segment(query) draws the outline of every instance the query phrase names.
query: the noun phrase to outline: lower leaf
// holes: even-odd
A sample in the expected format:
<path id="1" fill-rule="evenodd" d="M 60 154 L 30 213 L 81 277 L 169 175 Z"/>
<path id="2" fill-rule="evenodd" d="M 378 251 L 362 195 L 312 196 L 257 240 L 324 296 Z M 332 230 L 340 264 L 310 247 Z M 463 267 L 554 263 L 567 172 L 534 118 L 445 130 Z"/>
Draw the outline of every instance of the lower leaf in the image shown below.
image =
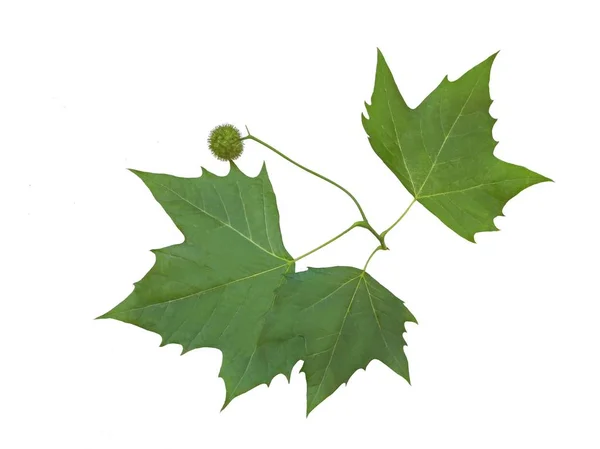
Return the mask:
<path id="1" fill-rule="evenodd" d="M 266 322 L 263 339 L 274 341 L 282 341 L 303 337 L 305 345 L 304 364 L 302 371 L 306 373 L 307 385 L 307 415 L 341 385 L 346 383 L 355 371 L 366 367 L 371 360 L 380 360 L 409 382 L 408 362 L 404 351 L 405 341 L 403 336 L 406 322 L 417 322 L 414 317 L 401 301 L 364 271 L 350 267 L 330 267 L 326 268 L 311 268 L 303 272 L 286 275 L 286 281 L 276 292 L 276 303 Z"/>

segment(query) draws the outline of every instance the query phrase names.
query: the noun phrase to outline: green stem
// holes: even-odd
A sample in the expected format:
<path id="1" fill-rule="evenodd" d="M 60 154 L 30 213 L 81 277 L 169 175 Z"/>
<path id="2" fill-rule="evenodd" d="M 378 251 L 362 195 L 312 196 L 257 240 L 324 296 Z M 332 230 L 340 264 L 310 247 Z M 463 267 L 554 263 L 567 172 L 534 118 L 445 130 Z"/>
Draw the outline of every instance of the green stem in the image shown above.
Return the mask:
<path id="1" fill-rule="evenodd" d="M 325 181 L 338 188 L 350 197 L 358 209 L 361 215 L 363 221 L 356 225 L 367 229 L 379 240 L 381 245 L 386 248 L 382 235 L 376 232 L 374 228 L 370 224 L 361 206 L 356 198 L 345 188 L 339 184 L 324 176 L 296 162 L 272 146 L 252 135 L 248 130 L 248 135 L 242 138 L 241 140 L 252 140 L 264 146 L 294 165 L 307 172 Z"/>
<path id="2" fill-rule="evenodd" d="M 395 222 L 384 231 L 381 233 L 381 237 L 384 239 L 387 234 L 388 233 L 401 221 L 411 208 L 416 201 L 416 199 L 413 199 L 412 201 L 405 210 Z"/>
<path id="3" fill-rule="evenodd" d="M 380 246 L 378 246 L 370 255 L 366 262 L 362 271 L 363 271 L 363 275 L 365 273 L 369 263 L 377 251 L 384 249 Z"/>
<path id="4" fill-rule="evenodd" d="M 395 222 L 383 232 L 381 234 L 381 239 L 380 241 L 385 239 L 386 234 L 392 230 L 404 217 L 408 212 L 416 201 L 414 198 L 405 210 Z M 387 249 L 387 247 L 380 245 L 372 252 L 367 260 L 363 269 L 363 274 L 365 273 L 369 263 L 377 251 Z"/>
<path id="5" fill-rule="evenodd" d="M 367 222 L 366 216 L 362 208 L 356 198 L 346 189 L 342 186 L 328 178 L 298 163 L 293 160 L 270 145 L 263 141 L 249 134 L 246 138 L 254 141 L 264 146 L 277 154 L 289 162 L 309 173 L 333 185 L 348 195 L 353 201 L 357 207 L 364 221 Z"/>
<path id="6" fill-rule="evenodd" d="M 294 259 L 293 262 L 296 262 L 300 260 L 321 249 L 337 240 L 356 227 L 357 227 L 361 226 L 361 222 L 355 222 L 355 223 L 345 230 L 336 236 L 324 243 L 310 251 Z"/>

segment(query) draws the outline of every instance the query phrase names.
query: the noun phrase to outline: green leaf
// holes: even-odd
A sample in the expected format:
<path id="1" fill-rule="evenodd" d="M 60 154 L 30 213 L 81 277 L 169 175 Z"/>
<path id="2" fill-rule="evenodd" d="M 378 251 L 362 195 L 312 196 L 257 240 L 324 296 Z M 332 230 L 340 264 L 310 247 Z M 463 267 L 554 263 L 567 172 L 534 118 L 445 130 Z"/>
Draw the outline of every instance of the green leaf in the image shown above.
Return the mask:
<path id="1" fill-rule="evenodd" d="M 293 340 L 286 345 L 259 344 L 258 340 L 267 314 L 273 305 L 275 288 L 282 282 L 284 273 L 294 270 L 294 261 L 284 247 L 279 226 L 279 216 L 274 193 L 264 166 L 256 178 L 245 176 L 232 161 L 229 175 L 219 177 L 205 170 L 200 178 L 182 178 L 168 175 L 133 171 L 146 185 L 185 237 L 183 243 L 152 251 L 156 256 L 155 264 L 127 298 L 100 318 L 113 318 L 157 333 L 162 336 L 162 345 L 173 343 L 182 345 L 183 353 L 199 347 L 213 347 L 222 350 L 223 360 L 220 375 L 225 381 L 227 393 L 224 407 L 235 397 L 262 383 L 269 383 L 279 372 L 289 376 L 297 356 L 290 357 L 286 351 L 293 348 Z"/>
<path id="2" fill-rule="evenodd" d="M 363 115 L 362 120 L 372 148 L 415 199 L 434 214 L 451 229 L 464 238 L 474 242 L 474 234 L 483 231 L 495 231 L 494 218 L 501 215 L 507 201 L 526 188 L 549 179 L 523 167 L 502 161 L 492 154 L 497 143 L 493 138 L 491 130 L 496 120 L 488 114 L 491 103 L 489 92 L 490 72 L 495 55 L 490 57 L 452 83 L 446 77 L 434 91 L 415 109 L 409 108 L 400 93 L 382 53 L 378 51 L 376 78 L 371 105 L 365 104 L 369 118 Z"/>
<path id="3" fill-rule="evenodd" d="M 380 360 L 409 382 L 408 364 L 404 351 L 405 341 L 403 336 L 406 322 L 417 322 L 401 301 L 364 271 L 350 267 L 330 267 L 326 268 L 311 268 L 303 272 L 286 275 L 286 281 L 276 292 L 276 303 L 267 321 L 263 335 L 264 340 L 283 341 L 300 336 L 304 338 L 305 346 L 304 363 L 302 371 L 306 373 L 307 387 L 307 415 L 341 385 L 347 382 L 355 371 L 366 366 L 373 359 Z"/>

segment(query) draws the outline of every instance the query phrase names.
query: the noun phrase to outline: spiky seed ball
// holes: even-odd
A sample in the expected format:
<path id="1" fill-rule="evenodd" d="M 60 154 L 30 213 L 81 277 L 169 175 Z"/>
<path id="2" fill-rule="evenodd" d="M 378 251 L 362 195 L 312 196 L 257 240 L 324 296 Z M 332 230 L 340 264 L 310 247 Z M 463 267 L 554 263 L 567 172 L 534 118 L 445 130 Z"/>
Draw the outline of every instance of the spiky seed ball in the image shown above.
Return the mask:
<path id="1" fill-rule="evenodd" d="M 234 126 L 230 124 L 224 124 L 216 127 L 210 132 L 208 140 L 208 146 L 212 153 L 216 158 L 224 161 L 237 159 L 243 153 L 243 142 L 239 130 Z"/>

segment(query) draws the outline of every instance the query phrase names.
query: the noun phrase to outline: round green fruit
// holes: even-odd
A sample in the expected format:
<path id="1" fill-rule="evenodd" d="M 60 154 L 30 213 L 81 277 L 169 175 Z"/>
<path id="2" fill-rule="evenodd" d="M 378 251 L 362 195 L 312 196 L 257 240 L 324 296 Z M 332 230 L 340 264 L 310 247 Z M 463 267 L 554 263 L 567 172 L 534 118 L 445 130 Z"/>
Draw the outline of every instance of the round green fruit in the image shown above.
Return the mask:
<path id="1" fill-rule="evenodd" d="M 243 143 L 240 132 L 235 126 L 228 124 L 224 124 L 216 127 L 210 132 L 208 140 L 208 146 L 212 153 L 216 158 L 224 161 L 237 159 L 243 153 Z"/>

